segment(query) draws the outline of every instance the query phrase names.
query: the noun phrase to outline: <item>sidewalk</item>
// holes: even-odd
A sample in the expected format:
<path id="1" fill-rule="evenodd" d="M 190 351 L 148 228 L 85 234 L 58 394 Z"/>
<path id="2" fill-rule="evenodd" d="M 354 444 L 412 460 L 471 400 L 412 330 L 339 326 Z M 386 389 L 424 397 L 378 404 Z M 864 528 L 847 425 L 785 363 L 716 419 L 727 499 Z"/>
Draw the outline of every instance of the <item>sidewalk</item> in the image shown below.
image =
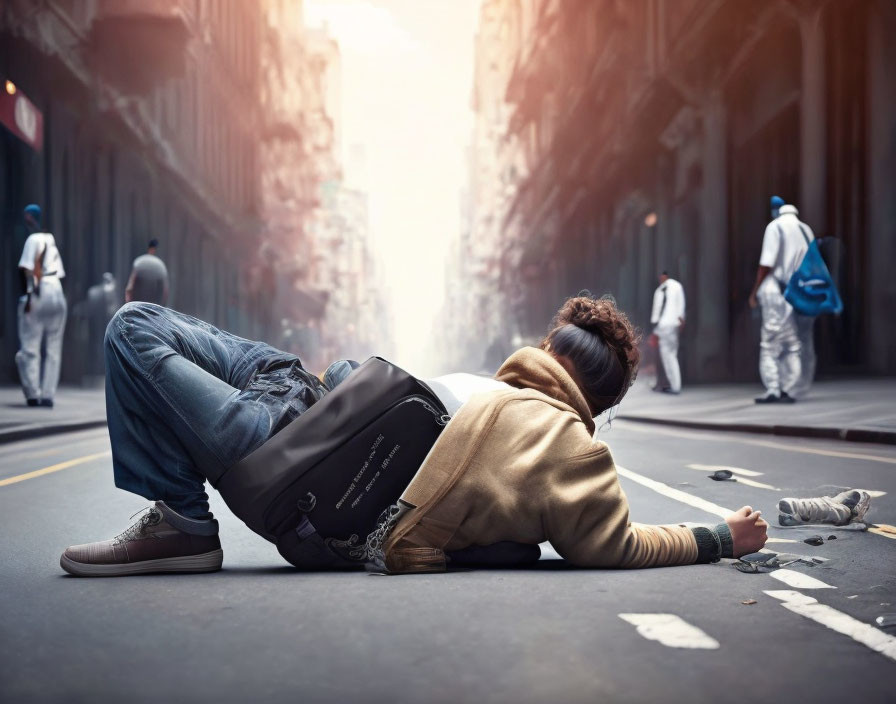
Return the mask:
<path id="1" fill-rule="evenodd" d="M 872 379 L 821 381 L 813 386 L 808 398 L 795 404 L 756 405 L 752 399 L 764 392 L 759 384 L 734 384 L 685 387 L 679 396 L 652 392 L 647 380 L 638 381 L 622 403 L 618 417 L 625 420 L 701 429 L 740 431 L 802 437 L 831 438 L 851 441 L 896 444 L 896 378 L 878 378 Z"/>
<path id="2" fill-rule="evenodd" d="M 746 384 L 714 385 L 685 387 L 680 396 L 651 392 L 647 379 L 638 381 L 626 397 L 620 409 L 618 419 L 699 429 L 728 430 L 791 436 L 828 438 L 862 442 L 896 443 L 896 379 L 874 379 L 826 381 L 815 383 L 808 399 L 792 405 L 755 405 L 752 398 L 762 392 L 761 386 Z M 103 389 L 59 388 L 54 409 L 26 407 L 19 387 L 3 386 L 0 390 L 0 443 L 57 433 L 100 427 L 106 424 Z"/>
<path id="3" fill-rule="evenodd" d="M 102 427 L 106 425 L 104 392 L 102 388 L 90 389 L 75 387 L 61 387 L 57 392 L 54 408 L 34 407 L 27 407 L 21 389 L 16 386 L 1 386 L 0 391 L 0 443 L 10 442 L 52 434 Z"/>

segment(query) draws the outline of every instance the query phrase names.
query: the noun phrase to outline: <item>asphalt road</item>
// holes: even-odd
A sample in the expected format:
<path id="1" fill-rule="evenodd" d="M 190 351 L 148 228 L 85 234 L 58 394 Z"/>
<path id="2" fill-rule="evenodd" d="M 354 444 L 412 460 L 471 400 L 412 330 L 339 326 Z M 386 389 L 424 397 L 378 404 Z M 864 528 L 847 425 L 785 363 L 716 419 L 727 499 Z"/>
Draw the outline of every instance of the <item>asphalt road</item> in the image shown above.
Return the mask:
<path id="1" fill-rule="evenodd" d="M 107 538 L 120 532 L 147 502 L 112 487 L 108 440 L 100 430 L 0 446 L 0 561 L 0 701 L 7 702 L 655 702 L 890 701 L 896 680 L 896 643 L 873 626 L 875 617 L 896 611 L 896 540 L 881 534 L 829 528 L 773 529 L 772 550 L 829 558 L 823 565 L 789 567 L 834 588 L 792 587 L 767 573 L 743 574 L 726 561 L 712 565 L 633 571 L 572 570 L 559 560 L 543 559 L 536 568 L 390 577 L 360 573 L 300 574 L 281 561 L 274 548 L 248 531 L 215 497 L 213 507 L 223 527 L 224 569 L 216 574 L 92 579 L 68 578 L 57 565 L 65 545 Z M 877 524 L 896 524 L 896 447 L 666 429 L 619 422 L 603 436 L 626 473 L 621 479 L 632 505 L 633 521 L 718 523 L 711 511 L 751 504 L 773 521 L 780 496 L 814 496 L 848 486 L 888 492 L 873 500 L 869 518 Z M 673 614 L 697 629 L 706 649 L 674 647 L 649 638 L 620 614 Z M 731 466 L 763 474 L 736 475 L 774 488 L 708 480 L 709 470 L 690 465 Z M 838 537 L 814 548 L 800 541 L 811 534 Z M 51 470 L 12 483 L 3 481 L 43 469 Z M 681 637 L 682 627 L 661 631 Z"/>

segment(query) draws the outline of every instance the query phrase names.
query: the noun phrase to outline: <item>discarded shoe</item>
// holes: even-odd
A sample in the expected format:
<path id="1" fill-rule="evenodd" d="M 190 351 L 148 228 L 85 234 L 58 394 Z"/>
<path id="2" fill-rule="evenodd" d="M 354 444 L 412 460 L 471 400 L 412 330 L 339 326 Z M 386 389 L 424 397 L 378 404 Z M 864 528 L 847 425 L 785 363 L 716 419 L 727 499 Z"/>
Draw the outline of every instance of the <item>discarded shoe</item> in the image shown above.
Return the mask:
<path id="1" fill-rule="evenodd" d="M 870 506 L 870 493 L 860 490 L 847 490 L 833 497 L 793 498 L 783 498 L 778 503 L 779 514 L 778 519 L 780 525 L 787 526 L 810 524 L 830 524 L 840 526 L 855 522 L 863 522 L 865 514 Z"/>
<path id="2" fill-rule="evenodd" d="M 871 495 L 867 492 L 862 490 L 848 489 L 835 496 L 834 499 L 839 501 L 851 509 L 852 515 L 855 522 L 864 522 L 864 518 L 870 506 Z"/>

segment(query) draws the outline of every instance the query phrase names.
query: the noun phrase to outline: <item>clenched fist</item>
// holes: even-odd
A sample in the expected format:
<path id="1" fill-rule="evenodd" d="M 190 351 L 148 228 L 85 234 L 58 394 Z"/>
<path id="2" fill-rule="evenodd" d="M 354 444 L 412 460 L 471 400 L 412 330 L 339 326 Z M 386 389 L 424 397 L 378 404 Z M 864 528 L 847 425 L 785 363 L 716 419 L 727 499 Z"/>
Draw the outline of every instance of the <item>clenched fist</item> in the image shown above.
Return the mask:
<path id="1" fill-rule="evenodd" d="M 733 556 L 736 558 L 756 552 L 766 544 L 768 523 L 762 519 L 760 511 L 753 511 L 751 507 L 745 505 L 725 520 L 732 534 L 733 546 Z"/>

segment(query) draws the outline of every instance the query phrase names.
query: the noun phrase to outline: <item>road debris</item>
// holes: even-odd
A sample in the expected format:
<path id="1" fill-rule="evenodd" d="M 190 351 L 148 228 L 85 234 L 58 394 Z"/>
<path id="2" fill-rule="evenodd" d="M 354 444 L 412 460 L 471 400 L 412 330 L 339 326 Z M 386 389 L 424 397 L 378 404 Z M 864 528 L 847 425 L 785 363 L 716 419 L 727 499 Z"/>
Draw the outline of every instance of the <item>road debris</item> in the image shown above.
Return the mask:
<path id="1" fill-rule="evenodd" d="M 758 602 L 754 599 L 747 599 L 740 602 L 744 605 L 752 605 L 757 603 Z"/>
<path id="2" fill-rule="evenodd" d="M 828 558 L 801 555 L 790 553 L 776 553 L 770 552 L 759 552 L 745 555 L 732 564 L 737 570 L 747 574 L 764 573 L 770 572 L 776 569 L 796 564 L 812 567 L 828 562 Z"/>
<path id="3" fill-rule="evenodd" d="M 713 473 L 707 476 L 711 479 L 715 481 L 738 481 L 733 478 L 733 473 L 729 470 L 718 470 Z"/>
<path id="4" fill-rule="evenodd" d="M 767 572 L 772 570 L 768 568 L 760 570 L 760 565 L 753 563 L 739 560 L 733 564 L 738 571 L 745 573 L 759 573 L 760 571 Z"/>
<path id="5" fill-rule="evenodd" d="M 875 622 L 878 627 L 884 630 L 896 630 L 896 613 L 885 613 L 875 619 Z"/>
<path id="6" fill-rule="evenodd" d="M 824 544 L 824 538 L 819 535 L 813 535 L 803 540 L 804 543 L 814 546 L 819 546 Z"/>

